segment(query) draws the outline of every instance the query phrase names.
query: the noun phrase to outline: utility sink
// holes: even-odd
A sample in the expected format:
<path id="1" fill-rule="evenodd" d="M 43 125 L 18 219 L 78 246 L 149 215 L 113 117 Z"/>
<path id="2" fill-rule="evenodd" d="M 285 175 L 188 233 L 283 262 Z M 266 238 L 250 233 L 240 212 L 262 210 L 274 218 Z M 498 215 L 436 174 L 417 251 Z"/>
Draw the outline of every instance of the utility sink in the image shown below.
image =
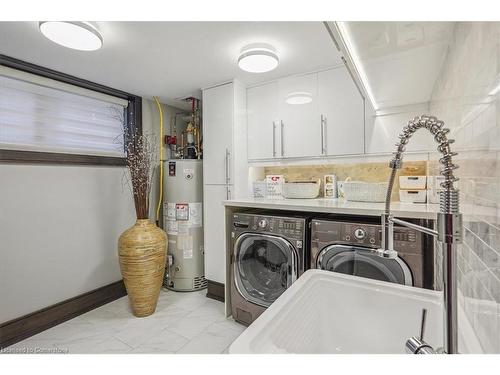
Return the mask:
<path id="1" fill-rule="evenodd" d="M 310 270 L 305 273 L 288 289 L 250 326 L 234 342 L 229 349 L 230 353 L 386 353 L 390 354 L 405 353 L 405 341 L 412 336 L 418 336 L 420 328 L 422 309 L 427 308 L 427 320 L 424 339 L 435 348 L 442 348 L 443 332 L 442 293 L 433 291 L 319 270 Z"/>

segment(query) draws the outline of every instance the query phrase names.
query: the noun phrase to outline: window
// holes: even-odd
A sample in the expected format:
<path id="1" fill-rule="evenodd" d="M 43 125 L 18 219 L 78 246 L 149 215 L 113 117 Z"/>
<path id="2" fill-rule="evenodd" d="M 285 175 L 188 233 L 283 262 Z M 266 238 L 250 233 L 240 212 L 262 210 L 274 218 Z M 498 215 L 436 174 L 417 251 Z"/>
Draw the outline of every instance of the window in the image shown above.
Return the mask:
<path id="1" fill-rule="evenodd" d="M 71 77 L 76 82 L 86 84 L 81 86 L 55 79 L 3 65 L 0 69 L 0 160 L 24 161 L 43 161 L 74 162 L 88 164 L 124 164 L 123 132 L 125 128 L 137 124 L 140 113 L 132 108 L 139 98 L 118 92 L 119 96 L 109 95 L 113 90 L 94 84 Z M 89 89 L 89 87 L 97 87 L 100 91 Z M 48 71 L 54 74 L 69 77 L 52 71 Z"/>

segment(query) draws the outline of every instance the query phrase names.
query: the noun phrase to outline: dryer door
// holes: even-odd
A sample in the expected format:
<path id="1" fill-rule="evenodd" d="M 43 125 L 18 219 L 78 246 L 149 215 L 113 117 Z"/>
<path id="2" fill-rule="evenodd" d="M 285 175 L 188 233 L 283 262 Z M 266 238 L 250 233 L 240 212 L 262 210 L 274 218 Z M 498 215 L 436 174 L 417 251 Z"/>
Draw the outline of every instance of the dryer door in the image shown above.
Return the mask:
<path id="1" fill-rule="evenodd" d="M 413 285 L 413 281 L 410 269 L 401 258 L 391 259 L 383 258 L 373 253 L 372 249 L 360 247 L 340 245 L 331 245 L 326 247 L 318 254 L 317 261 L 317 268 L 325 270 L 347 274 L 406 285 Z"/>
<path id="2" fill-rule="evenodd" d="M 246 300 L 261 306 L 267 307 L 279 297 L 297 278 L 297 256 L 296 251 L 292 245 L 283 238 L 270 235 L 251 233 L 244 233 L 237 240 L 234 247 L 234 270 L 235 284 L 238 291 Z"/>

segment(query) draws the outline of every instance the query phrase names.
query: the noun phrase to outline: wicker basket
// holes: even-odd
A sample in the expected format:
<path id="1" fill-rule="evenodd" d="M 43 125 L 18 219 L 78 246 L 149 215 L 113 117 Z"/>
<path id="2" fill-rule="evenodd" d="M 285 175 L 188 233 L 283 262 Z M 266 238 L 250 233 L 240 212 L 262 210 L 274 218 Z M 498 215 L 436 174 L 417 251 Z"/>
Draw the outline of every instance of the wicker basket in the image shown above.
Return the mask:
<path id="1" fill-rule="evenodd" d="M 359 181 L 344 181 L 342 187 L 342 191 L 343 189 L 345 199 L 349 201 L 370 202 L 385 202 L 386 194 L 388 186 L 388 183 L 384 182 L 380 183 L 370 183 Z"/>
<path id="2" fill-rule="evenodd" d="M 315 198 L 319 195 L 320 185 L 320 180 L 315 181 L 306 181 L 286 182 L 283 186 L 283 196 L 288 199 L 311 199 Z"/>

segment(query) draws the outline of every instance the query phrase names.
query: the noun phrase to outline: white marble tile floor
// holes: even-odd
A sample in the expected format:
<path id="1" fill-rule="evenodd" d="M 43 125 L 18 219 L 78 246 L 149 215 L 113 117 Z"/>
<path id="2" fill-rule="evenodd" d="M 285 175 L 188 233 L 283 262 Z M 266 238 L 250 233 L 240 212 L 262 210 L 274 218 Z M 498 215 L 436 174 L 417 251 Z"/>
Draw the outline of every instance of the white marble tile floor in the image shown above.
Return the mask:
<path id="1" fill-rule="evenodd" d="M 224 303 L 205 298 L 206 290 L 187 293 L 179 293 L 162 289 L 156 311 L 152 316 L 144 318 L 133 317 L 128 301 L 128 297 L 124 297 L 43 332 L 4 349 L 5 353 L 54 353 L 89 354 L 148 353 L 152 354 L 191 353 L 226 353 L 229 346 L 243 331 L 245 327 L 224 316 Z"/>

